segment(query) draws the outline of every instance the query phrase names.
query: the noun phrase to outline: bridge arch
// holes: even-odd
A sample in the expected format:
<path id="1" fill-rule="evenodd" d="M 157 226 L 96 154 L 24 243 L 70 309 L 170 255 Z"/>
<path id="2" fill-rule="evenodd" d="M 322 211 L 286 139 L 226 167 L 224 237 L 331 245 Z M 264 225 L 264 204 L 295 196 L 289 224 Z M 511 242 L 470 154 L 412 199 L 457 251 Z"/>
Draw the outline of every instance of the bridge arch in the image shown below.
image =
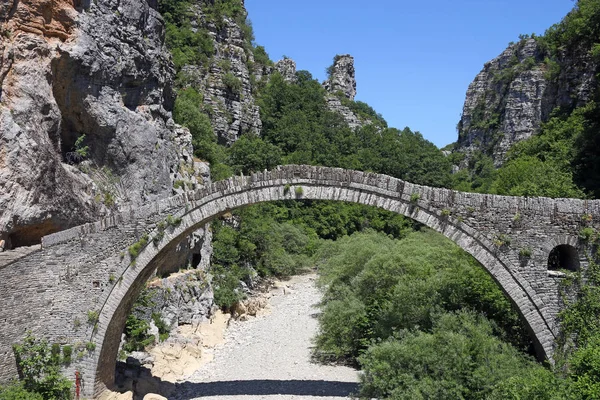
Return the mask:
<path id="1" fill-rule="evenodd" d="M 555 336 L 553 322 L 542 310 L 533 290 L 528 281 L 520 276 L 516 264 L 520 260 L 515 250 L 502 250 L 496 238 L 482 231 L 476 220 L 470 221 L 453 213 L 452 205 L 466 209 L 467 214 L 473 212 L 473 198 L 486 204 L 490 198 L 483 195 L 466 196 L 467 202 L 457 198 L 457 192 L 445 189 L 437 189 L 416 185 L 384 175 L 328 168 L 303 166 L 286 166 L 267 172 L 255 174 L 249 177 L 236 177 L 226 181 L 217 182 L 187 198 L 179 214 L 175 215 L 176 220 L 164 232 L 158 228 L 148 234 L 150 238 L 161 238 L 154 243 L 151 239 L 121 276 L 118 284 L 113 286 L 100 310 L 97 330 L 92 339 L 99 351 L 86 364 L 83 371 L 88 380 L 92 377 L 94 382 L 93 394 L 97 394 L 113 384 L 118 347 L 126 318 L 139 292 L 161 262 L 175 246 L 193 232 L 214 218 L 233 209 L 263 202 L 295 199 L 343 201 L 378 207 L 409 217 L 431 228 L 447 237 L 478 260 L 496 281 L 518 309 L 533 337 L 539 354 L 547 359 L 552 357 Z"/>

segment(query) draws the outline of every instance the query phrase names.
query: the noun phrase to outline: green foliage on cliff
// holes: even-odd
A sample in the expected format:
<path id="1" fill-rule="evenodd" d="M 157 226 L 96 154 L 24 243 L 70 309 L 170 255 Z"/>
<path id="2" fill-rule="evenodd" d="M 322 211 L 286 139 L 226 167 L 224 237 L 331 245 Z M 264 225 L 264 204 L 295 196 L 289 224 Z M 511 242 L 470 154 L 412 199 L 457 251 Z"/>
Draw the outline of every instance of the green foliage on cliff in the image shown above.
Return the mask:
<path id="1" fill-rule="evenodd" d="M 591 48 L 593 44 L 600 42 L 600 2 L 597 0 L 577 0 L 575 7 L 561 22 L 554 25 L 546 31 L 545 35 L 540 40 L 541 42 L 551 54 L 555 55 L 564 50 L 573 50 L 580 46 Z"/>
<path id="2" fill-rule="evenodd" d="M 166 45 L 171 51 L 177 72 L 185 65 L 206 65 L 213 55 L 215 50 L 213 41 L 206 29 L 194 29 L 191 22 L 193 14 L 191 2 L 184 0 L 161 0 L 159 3 L 159 11 L 165 20 L 166 30 Z"/>

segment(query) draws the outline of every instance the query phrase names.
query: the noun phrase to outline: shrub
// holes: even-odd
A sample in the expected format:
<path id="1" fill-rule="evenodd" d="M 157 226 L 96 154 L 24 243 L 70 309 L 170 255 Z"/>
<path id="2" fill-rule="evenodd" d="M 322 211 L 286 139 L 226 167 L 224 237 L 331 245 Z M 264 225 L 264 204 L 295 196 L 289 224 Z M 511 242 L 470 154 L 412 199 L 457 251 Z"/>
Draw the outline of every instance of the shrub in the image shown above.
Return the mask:
<path id="1" fill-rule="evenodd" d="M 511 238 L 508 235 L 504 234 L 496 234 L 494 237 L 493 242 L 496 247 L 500 248 L 506 246 L 510 246 L 511 242 Z"/>
<path id="2" fill-rule="evenodd" d="M 99 315 L 98 311 L 94 310 L 91 310 L 87 312 L 88 323 L 93 324 L 95 324 L 99 319 Z"/>
<path id="3" fill-rule="evenodd" d="M 222 78 L 222 81 L 225 87 L 231 92 L 239 95 L 241 91 L 242 87 L 242 83 L 241 80 L 231 73 L 229 72 L 225 74 L 224 74 Z"/>
<path id="4" fill-rule="evenodd" d="M 89 153 L 89 146 L 84 146 L 83 142 L 84 142 L 86 135 L 82 133 L 77 139 L 74 146 L 75 153 L 81 158 L 79 159 L 84 159 L 88 157 Z"/>
<path id="5" fill-rule="evenodd" d="M 593 216 L 591 214 L 587 213 L 586 213 L 581 216 L 581 221 L 585 223 L 588 223 L 592 221 L 593 220 Z"/>
<path id="6" fill-rule="evenodd" d="M 159 313 L 152 313 L 152 319 L 159 331 L 159 341 L 164 341 L 169 337 L 170 333 L 170 327 L 164 322 Z"/>
<path id="7" fill-rule="evenodd" d="M 13 346 L 18 368 L 19 376 L 23 383 L 23 387 L 26 391 L 38 393 L 45 399 L 68 400 L 70 397 L 71 382 L 60 374 L 60 358 L 56 356 L 45 340 L 41 340 L 34 338 L 30 331 L 28 332 L 22 343 Z"/>
<path id="8" fill-rule="evenodd" d="M 525 248 L 521 248 L 519 252 L 519 256 L 524 257 L 530 257 L 532 254 L 532 249 L 529 247 L 523 247 Z"/>
<path id="9" fill-rule="evenodd" d="M 299 186 L 295 188 L 295 193 L 296 197 L 301 197 L 303 194 L 303 188 L 300 186 Z"/>
<path id="10" fill-rule="evenodd" d="M 72 359 L 72 348 L 70 345 L 66 345 L 62 347 L 63 359 L 63 363 L 68 365 L 69 364 L 71 363 Z"/>
<path id="11" fill-rule="evenodd" d="M 419 193 L 412 193 L 410 197 L 410 202 L 413 203 L 417 203 L 418 201 L 421 197 Z"/>
<path id="12" fill-rule="evenodd" d="M 581 229 L 579 233 L 579 237 L 583 240 L 588 241 L 592 240 L 595 234 L 595 230 L 591 227 L 585 227 Z"/>
<path id="13" fill-rule="evenodd" d="M 146 347 L 155 342 L 155 337 L 147 333 L 150 326 L 148 322 L 135 316 L 133 312 L 127 318 L 124 332 L 126 337 L 126 341 L 122 348 L 127 352 L 143 351 Z"/>
<path id="14" fill-rule="evenodd" d="M 175 227 L 180 225 L 182 221 L 182 218 L 180 217 L 173 217 L 172 215 L 168 215 L 166 219 L 166 222 L 167 226 Z"/>
<path id="15" fill-rule="evenodd" d="M 23 382 L 13 382 L 5 386 L 0 386 L 0 400 L 43 400 L 42 394 L 31 392 L 25 389 Z"/>
<path id="16" fill-rule="evenodd" d="M 148 236 L 149 235 L 145 234 L 140 238 L 140 240 L 129 247 L 128 250 L 130 257 L 132 262 L 134 262 L 143 248 L 147 245 L 148 241 Z"/>
<path id="17" fill-rule="evenodd" d="M 544 369 L 532 360 L 520 354 L 517 350 L 502 342 L 492 335 L 493 329 L 490 323 L 483 318 L 467 312 L 439 315 L 431 333 L 421 332 L 401 332 L 398 339 L 392 339 L 371 346 L 359 359 L 363 369 L 361 397 L 374 398 L 412 399 L 421 398 L 451 399 L 468 398 L 479 399 L 488 398 L 497 384 L 511 378 L 520 376 L 526 371 Z"/>

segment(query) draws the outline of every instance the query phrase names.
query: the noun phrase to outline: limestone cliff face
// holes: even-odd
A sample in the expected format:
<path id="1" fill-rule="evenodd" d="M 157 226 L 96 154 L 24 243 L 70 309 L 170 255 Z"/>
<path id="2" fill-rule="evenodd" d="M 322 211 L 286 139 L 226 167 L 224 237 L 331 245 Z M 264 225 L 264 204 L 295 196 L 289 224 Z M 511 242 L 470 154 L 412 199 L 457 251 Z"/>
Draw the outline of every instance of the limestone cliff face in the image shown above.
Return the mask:
<path id="1" fill-rule="evenodd" d="M 529 38 L 512 45 L 496 58 L 487 63 L 468 88 L 461 119 L 458 125 L 458 140 L 455 150 L 467 155 L 460 167 L 466 167 L 472 154 L 479 151 L 491 156 L 496 166 L 502 165 L 507 152 L 512 145 L 539 132 L 541 124 L 549 119 L 551 112 L 558 107 L 572 108 L 583 105 L 590 100 L 595 86 L 595 72 L 597 67 L 586 49 L 564 49 L 556 62 L 548 61 L 547 56 L 535 38 Z"/>
<path id="2" fill-rule="evenodd" d="M 334 63 L 328 70 L 329 77 L 323 84 L 326 90 L 331 93 L 342 92 L 348 99 L 353 100 L 356 95 L 356 84 L 354 63 L 354 59 L 351 55 L 347 54 L 345 55 L 337 55 L 334 59 Z"/>
<path id="3" fill-rule="evenodd" d="M 258 107 L 253 96 L 253 83 L 251 77 L 254 72 L 251 68 L 254 64 L 254 56 L 251 49 L 251 44 L 242 26 L 233 19 L 223 16 L 221 21 L 213 21 L 207 17 L 206 8 L 212 6 L 212 0 L 200 0 L 192 6 L 193 17 L 192 26 L 196 29 L 206 29 L 212 39 L 215 51 L 207 66 L 191 65 L 185 66 L 182 72 L 186 84 L 193 87 L 204 96 L 204 106 L 210 117 L 213 129 L 220 144 L 229 145 L 236 141 L 242 134 L 247 133 L 259 134 L 262 126 Z"/>
<path id="4" fill-rule="evenodd" d="M 326 99 L 327 105 L 330 110 L 341 115 L 351 129 L 356 129 L 371 123 L 371 121 L 362 119 L 347 106 L 343 102 L 344 98 L 352 102 L 356 95 L 356 84 L 354 62 L 354 58 L 350 55 L 339 55 L 335 56 L 333 65 L 328 68 L 328 79 L 322 84 L 328 93 Z"/>
<path id="5" fill-rule="evenodd" d="M 296 82 L 296 63 L 293 59 L 285 58 L 275 63 L 275 68 L 282 76 L 285 81 L 292 83 Z"/>
<path id="6" fill-rule="evenodd" d="M 174 124 L 170 112 L 173 104 L 172 69 L 169 55 L 163 43 L 164 25 L 152 1 L 138 0 L 53 1 L 39 0 L 28 2 L 0 0 L 1 31 L 0 52 L 0 239 L 7 240 L 10 247 L 38 243 L 43 235 L 98 218 L 123 204 L 138 204 L 174 194 L 173 184 L 179 180 L 186 188 L 199 184 L 193 159 L 189 132 Z"/>

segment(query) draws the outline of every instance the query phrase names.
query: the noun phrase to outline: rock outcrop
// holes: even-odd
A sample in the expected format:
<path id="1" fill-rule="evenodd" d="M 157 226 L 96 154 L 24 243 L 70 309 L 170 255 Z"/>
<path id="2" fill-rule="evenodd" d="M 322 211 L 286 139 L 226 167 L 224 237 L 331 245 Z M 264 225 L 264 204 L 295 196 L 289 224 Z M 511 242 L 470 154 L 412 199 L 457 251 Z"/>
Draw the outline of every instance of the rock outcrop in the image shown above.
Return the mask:
<path id="1" fill-rule="evenodd" d="M 357 115 L 348 107 L 343 104 L 341 99 L 337 96 L 333 94 L 326 95 L 327 106 L 329 110 L 338 114 L 341 116 L 351 129 L 355 129 L 371 123 L 371 121 L 362 119 Z"/>
<path id="2" fill-rule="evenodd" d="M 354 58 L 350 55 L 346 54 L 347 55 L 337 55 L 335 56 L 333 65 L 328 70 L 328 79 L 322 84 L 329 93 L 335 93 L 340 92 L 344 94 L 344 96 L 351 100 L 354 100 L 356 93 L 356 86 L 354 62 Z"/>
<path id="3" fill-rule="evenodd" d="M 283 79 L 287 82 L 292 83 L 296 82 L 296 62 L 289 58 L 285 58 L 275 63 L 275 69 L 282 75 Z"/>
<path id="4" fill-rule="evenodd" d="M 572 108 L 583 105 L 590 100 L 595 86 L 595 72 L 597 67 L 588 51 L 580 48 L 564 49 L 556 61 L 548 60 L 546 52 L 535 38 L 528 38 L 510 46 L 496 58 L 487 63 L 468 88 L 461 119 L 458 125 L 458 139 L 455 150 L 467 155 L 459 167 L 466 168 L 473 152 L 481 152 L 491 156 L 496 166 L 501 166 L 510 147 L 519 141 L 526 139 L 539 132 L 541 124 L 549 119 L 551 112 L 558 107 Z"/>
<path id="5" fill-rule="evenodd" d="M 342 117 L 351 129 L 355 129 L 373 123 L 370 120 L 361 118 L 345 103 L 353 102 L 356 95 L 356 84 L 354 62 L 354 58 L 350 55 L 335 55 L 333 65 L 328 68 L 328 79 L 322 84 L 328 93 L 326 97 L 327 107 L 332 111 L 342 116 Z"/>
<path id="6" fill-rule="evenodd" d="M 200 322 L 209 319 L 214 311 L 214 295 L 211 280 L 201 268 L 196 270 L 188 270 L 181 273 L 176 273 L 166 278 L 155 281 L 149 284 L 152 295 L 152 307 L 146 310 L 146 314 L 141 314 L 138 316 L 150 321 L 153 313 L 159 313 L 170 328 L 173 329 L 181 325 L 187 325 Z"/>
<path id="7" fill-rule="evenodd" d="M 0 69 L 1 98 L 0 109 L 0 237 L 12 247 L 39 243 L 41 236 L 79 224 L 97 219 L 123 204 L 140 204 L 171 195 L 175 181 L 187 187 L 194 187 L 203 183 L 197 180 L 189 132 L 173 123 L 170 111 L 173 105 L 172 68 L 169 54 L 164 45 L 164 23 L 155 8 L 156 2 L 99 0 L 93 2 L 51 1 L 16 2 L 1 0 L 0 7 L 2 39 Z"/>

